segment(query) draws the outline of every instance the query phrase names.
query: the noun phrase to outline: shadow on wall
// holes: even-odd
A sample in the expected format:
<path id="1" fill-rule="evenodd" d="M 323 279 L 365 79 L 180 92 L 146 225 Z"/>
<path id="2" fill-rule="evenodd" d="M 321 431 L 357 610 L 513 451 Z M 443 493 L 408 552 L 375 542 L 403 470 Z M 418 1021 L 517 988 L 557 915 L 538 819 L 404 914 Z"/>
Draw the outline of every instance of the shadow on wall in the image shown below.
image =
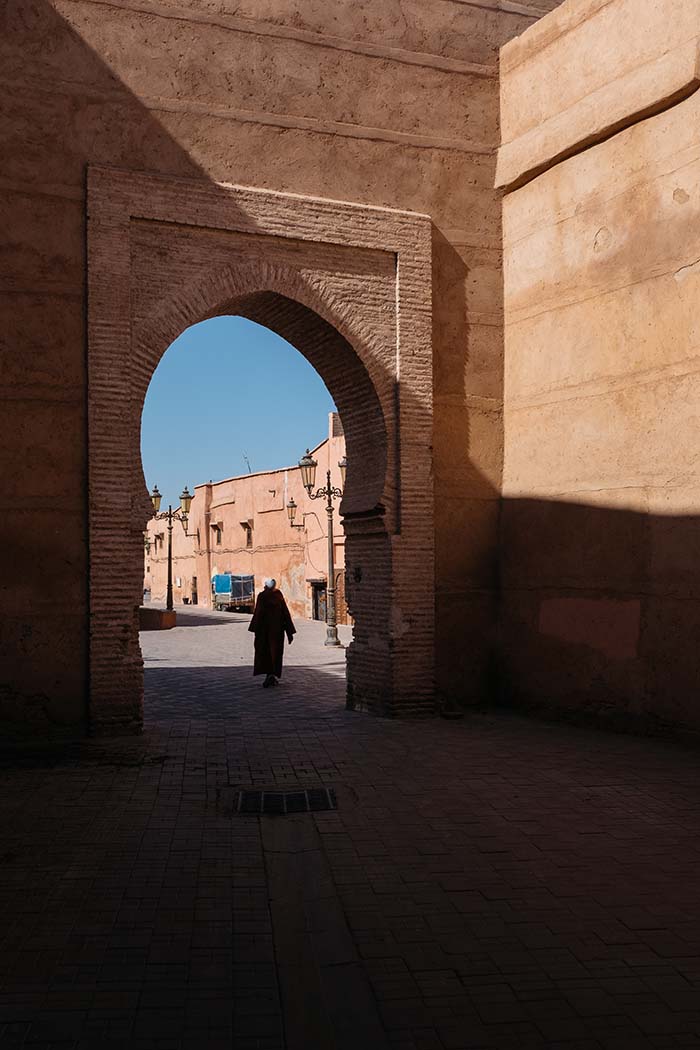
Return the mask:
<path id="1" fill-rule="evenodd" d="M 669 724 L 700 729 L 700 517 L 670 516 L 570 503 L 520 499 L 503 501 L 501 541 L 501 640 L 495 670 L 494 692 L 502 701 L 621 728 L 647 730 Z"/>
<path id="2" fill-rule="evenodd" d="M 502 416 L 503 370 L 500 283 L 486 279 L 484 261 L 476 252 L 475 274 L 443 234 L 433 228 L 433 286 L 437 293 L 433 304 L 433 341 L 441 350 L 433 359 L 435 401 L 434 446 L 436 558 L 436 682 L 439 698 L 465 705 L 480 703 L 492 693 L 494 652 L 498 643 L 499 510 L 503 455 L 503 421 Z M 468 295 L 480 302 L 482 313 L 472 318 Z M 485 280 L 487 294 L 475 292 Z M 488 468 L 488 475 L 476 467 L 476 461 Z"/>
<path id="3" fill-rule="evenodd" d="M 6 95 L 12 102 L 3 125 L 2 225 L 8 266 L 0 293 L 0 326 L 4 345 L 2 426 L 5 550 L 0 608 L 4 625 L 0 638 L 0 723 L 21 732 L 72 732 L 87 720 L 88 640 L 88 593 L 85 300 L 85 166 L 100 163 L 194 177 L 204 174 L 192 159 L 47 0 L 10 0 L 0 6 L 0 62 Z M 86 5 L 102 18 L 100 5 Z"/>

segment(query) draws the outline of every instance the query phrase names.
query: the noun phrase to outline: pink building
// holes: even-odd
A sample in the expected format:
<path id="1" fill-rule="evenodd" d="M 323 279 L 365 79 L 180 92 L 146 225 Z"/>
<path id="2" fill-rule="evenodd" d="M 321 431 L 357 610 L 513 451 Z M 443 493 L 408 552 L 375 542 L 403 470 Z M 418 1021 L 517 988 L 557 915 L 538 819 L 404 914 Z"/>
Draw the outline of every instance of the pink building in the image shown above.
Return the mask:
<path id="1" fill-rule="evenodd" d="M 180 522 L 173 522 L 173 594 L 175 603 L 194 603 L 211 608 L 211 576 L 227 572 L 254 576 L 256 591 L 261 589 L 265 578 L 274 577 L 286 598 L 293 616 L 324 619 L 328 564 L 327 545 L 327 517 L 325 500 L 311 500 L 304 489 L 298 465 L 276 470 L 251 474 L 195 486 L 186 535 Z M 144 588 L 153 604 L 165 605 L 167 578 L 167 523 L 151 519 L 147 529 Z M 343 488 L 338 464 L 345 454 L 345 442 L 339 415 L 329 414 L 329 437 L 311 451 L 318 464 L 316 486 L 326 485 L 326 473 L 330 468 L 333 487 Z M 344 532 L 335 500 L 334 538 L 338 623 L 349 622 L 344 595 Z M 295 527 L 291 526 L 286 506 L 292 498 L 297 505 Z"/>

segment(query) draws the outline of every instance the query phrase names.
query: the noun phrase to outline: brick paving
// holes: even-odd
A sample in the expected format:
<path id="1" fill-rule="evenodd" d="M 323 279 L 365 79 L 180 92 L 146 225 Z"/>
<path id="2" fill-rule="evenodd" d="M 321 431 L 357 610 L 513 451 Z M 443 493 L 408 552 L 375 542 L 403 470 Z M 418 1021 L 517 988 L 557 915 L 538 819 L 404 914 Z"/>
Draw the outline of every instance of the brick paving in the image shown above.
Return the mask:
<path id="1" fill-rule="evenodd" d="M 602 734 L 499 714 L 473 714 L 458 722 L 390 722 L 344 711 L 343 652 L 323 649 L 324 626 L 301 622 L 279 689 L 264 691 L 251 675 L 247 618 L 184 611 L 174 632 L 143 635 L 146 664 L 146 733 L 142 739 L 100 740 L 3 754 L 0 775 L 0 1048 L 190 1048 L 460 1050 L 468 1048 L 700 1048 L 700 765 L 697 752 L 670 742 Z M 337 789 L 337 812 L 259 818 L 233 812 L 236 789 L 247 786 L 312 786 L 320 783 Z"/>

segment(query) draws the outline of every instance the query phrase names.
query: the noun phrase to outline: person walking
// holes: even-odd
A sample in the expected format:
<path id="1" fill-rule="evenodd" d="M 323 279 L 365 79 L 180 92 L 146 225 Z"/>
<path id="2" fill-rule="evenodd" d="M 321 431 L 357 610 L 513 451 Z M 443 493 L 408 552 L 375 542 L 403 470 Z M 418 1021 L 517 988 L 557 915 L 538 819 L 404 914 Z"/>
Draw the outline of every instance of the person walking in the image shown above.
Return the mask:
<path id="1" fill-rule="evenodd" d="M 258 595 L 253 616 L 248 629 L 255 635 L 254 646 L 254 676 L 266 674 L 263 687 L 267 688 L 278 684 L 277 680 L 281 677 L 285 634 L 290 645 L 296 632 L 285 600 L 274 579 L 266 579 L 263 590 Z"/>

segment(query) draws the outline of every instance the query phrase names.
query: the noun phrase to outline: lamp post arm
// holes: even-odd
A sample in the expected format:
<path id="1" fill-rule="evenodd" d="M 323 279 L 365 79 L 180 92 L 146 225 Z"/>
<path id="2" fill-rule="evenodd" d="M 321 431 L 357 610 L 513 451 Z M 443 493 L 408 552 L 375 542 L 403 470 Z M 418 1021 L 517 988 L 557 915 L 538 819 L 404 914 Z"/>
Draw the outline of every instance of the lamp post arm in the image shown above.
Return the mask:
<path id="1" fill-rule="evenodd" d="M 315 493 L 311 492 L 311 490 L 308 490 L 308 495 L 311 500 L 317 500 L 315 499 L 325 498 L 327 494 L 325 487 L 317 489 Z"/>
<path id="2" fill-rule="evenodd" d="M 315 493 L 308 491 L 308 495 L 311 500 L 315 500 L 320 498 L 333 499 L 338 499 L 343 497 L 343 490 L 333 487 L 329 488 L 325 487 L 317 489 Z"/>
<path id="3" fill-rule="evenodd" d="M 169 524 L 168 528 L 172 527 L 172 521 L 177 520 L 182 524 L 186 533 L 189 520 L 189 515 L 185 515 L 179 510 L 173 512 L 170 508 L 168 511 L 156 513 L 153 514 L 150 520 L 168 520 Z"/>

